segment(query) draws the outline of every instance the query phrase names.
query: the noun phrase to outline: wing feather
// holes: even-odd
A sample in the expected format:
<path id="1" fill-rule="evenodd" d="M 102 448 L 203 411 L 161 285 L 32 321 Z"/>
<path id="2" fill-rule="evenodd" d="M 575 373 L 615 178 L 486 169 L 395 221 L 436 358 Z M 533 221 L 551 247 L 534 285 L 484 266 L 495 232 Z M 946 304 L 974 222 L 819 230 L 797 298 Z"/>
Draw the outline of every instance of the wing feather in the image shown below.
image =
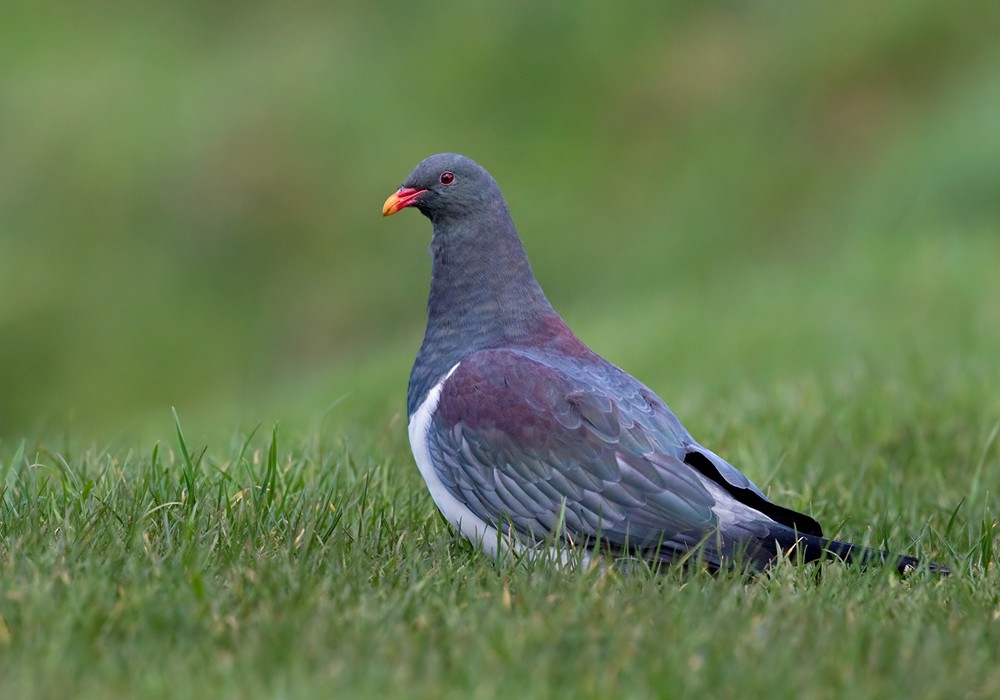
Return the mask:
<path id="1" fill-rule="evenodd" d="M 478 517 L 496 526 L 509 522 L 521 537 L 537 541 L 551 535 L 559 522 L 573 541 L 590 541 L 599 536 L 603 542 L 618 546 L 661 550 L 665 559 L 705 541 L 720 527 L 714 508 L 721 490 L 710 491 L 708 479 L 717 478 L 729 489 L 743 489 L 769 504 L 749 480 L 722 460 L 715 477 L 685 462 L 690 437 L 656 396 L 613 366 L 568 367 L 534 352 L 510 350 L 483 350 L 465 358 L 445 383 L 427 435 L 430 451 L 442 483 Z"/>
<path id="2" fill-rule="evenodd" d="M 445 384 L 427 437 L 442 483 L 484 521 L 495 524 L 511 522 L 522 537 L 538 540 L 546 538 L 561 518 L 569 536 L 577 541 L 598 537 L 617 545 L 685 547 L 718 525 L 712 510 L 714 499 L 691 468 L 670 455 L 661 455 L 650 450 L 654 444 L 672 443 L 672 433 L 659 430 L 648 404 L 636 390 L 634 404 L 623 403 L 614 391 L 589 376 L 586 387 L 566 371 L 512 351 L 483 351 L 465 359 Z"/>

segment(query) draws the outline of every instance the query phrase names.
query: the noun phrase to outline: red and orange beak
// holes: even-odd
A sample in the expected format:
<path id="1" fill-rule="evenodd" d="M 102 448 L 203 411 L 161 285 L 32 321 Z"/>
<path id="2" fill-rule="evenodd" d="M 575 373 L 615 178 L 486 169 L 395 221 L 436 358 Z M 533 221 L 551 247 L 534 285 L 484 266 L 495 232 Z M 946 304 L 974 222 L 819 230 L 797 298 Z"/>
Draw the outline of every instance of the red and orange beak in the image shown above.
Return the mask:
<path id="1" fill-rule="evenodd" d="M 404 208 L 414 205 L 427 190 L 420 190 L 415 188 L 401 187 L 386 200 L 383 207 L 383 216 L 389 216 Z"/>

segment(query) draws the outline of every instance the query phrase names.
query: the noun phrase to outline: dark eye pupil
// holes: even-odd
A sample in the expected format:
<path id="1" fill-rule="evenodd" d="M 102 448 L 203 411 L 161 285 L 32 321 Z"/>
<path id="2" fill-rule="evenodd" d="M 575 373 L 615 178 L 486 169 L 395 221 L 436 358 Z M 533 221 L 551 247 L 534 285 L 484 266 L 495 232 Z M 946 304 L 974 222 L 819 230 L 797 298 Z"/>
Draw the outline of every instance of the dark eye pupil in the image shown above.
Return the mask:
<path id="1" fill-rule="evenodd" d="M 453 182 L 455 177 L 453 173 L 449 171 L 444 171 L 440 176 L 440 182 L 443 184 L 448 185 Z"/>

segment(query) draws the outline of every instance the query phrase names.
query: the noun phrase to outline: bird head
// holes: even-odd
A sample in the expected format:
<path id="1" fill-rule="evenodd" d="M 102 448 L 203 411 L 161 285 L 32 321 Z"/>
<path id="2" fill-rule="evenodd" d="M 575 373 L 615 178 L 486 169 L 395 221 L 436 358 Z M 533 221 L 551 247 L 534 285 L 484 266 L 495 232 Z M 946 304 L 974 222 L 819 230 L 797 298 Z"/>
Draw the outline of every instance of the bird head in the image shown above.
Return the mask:
<path id="1" fill-rule="evenodd" d="M 478 211 L 500 196 L 499 187 L 487 171 L 472 160 L 462 155 L 451 153 L 443 153 L 428 157 L 418 164 L 400 188 L 387 199 L 383 207 L 383 216 L 389 216 L 407 207 L 414 207 L 433 221 L 461 218 L 468 214 Z"/>

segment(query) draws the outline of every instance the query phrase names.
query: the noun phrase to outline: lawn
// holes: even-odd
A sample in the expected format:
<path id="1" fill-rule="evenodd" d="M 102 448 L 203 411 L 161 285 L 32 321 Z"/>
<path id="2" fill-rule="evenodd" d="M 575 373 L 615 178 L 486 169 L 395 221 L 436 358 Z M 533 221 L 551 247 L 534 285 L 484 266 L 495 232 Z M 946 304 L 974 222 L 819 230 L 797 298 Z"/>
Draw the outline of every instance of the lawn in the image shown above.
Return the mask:
<path id="1" fill-rule="evenodd" d="M 1000 481 L 1000 54 L 996 3 L 969 3 L 968 12 L 922 0 L 907 2 L 625 11 L 590 1 L 568 19 L 557 6 L 323 5 L 116 6 L 116 13 L 69 6 L 49 16 L 18 0 L 5 9 L 0 56 L 0 504 L 0 698 L 626 697 L 795 698 L 1000 698 L 1000 578 L 996 563 Z M 410 211 L 383 222 L 379 206 L 422 157 L 443 149 L 466 152 L 490 169 L 503 187 L 541 285 L 582 340 L 659 392 L 697 439 L 744 471 L 776 502 L 812 514 L 837 537 L 938 561 L 954 571 L 949 578 L 782 562 L 766 577 L 568 567 L 488 558 L 455 536 L 439 516 L 408 451 L 404 403 L 407 373 L 421 338 L 429 268 L 427 221 Z"/>
<path id="2" fill-rule="evenodd" d="M 836 564 L 799 568 L 786 561 L 764 578 L 676 571 L 556 570 L 544 564 L 491 560 L 454 536 L 438 515 L 411 462 L 401 429 L 345 434 L 309 431 L 294 437 L 263 429 L 208 448 L 180 436 L 133 450 L 7 448 L 2 461 L 2 568 L 0 578 L 0 688 L 4 697 L 536 697 L 853 697 L 992 698 L 1000 691 L 998 598 L 995 519 L 996 431 L 981 418 L 991 399 L 979 378 L 955 371 L 944 388 L 917 372 L 894 377 L 892 390 L 872 390 L 873 377 L 862 371 L 787 384 L 777 390 L 686 402 L 689 408 L 720 417 L 717 437 L 768 483 L 772 496 L 817 514 L 844 537 L 936 559 L 955 571 L 949 579 L 918 574 L 903 580 L 887 569 L 859 570 Z"/>

